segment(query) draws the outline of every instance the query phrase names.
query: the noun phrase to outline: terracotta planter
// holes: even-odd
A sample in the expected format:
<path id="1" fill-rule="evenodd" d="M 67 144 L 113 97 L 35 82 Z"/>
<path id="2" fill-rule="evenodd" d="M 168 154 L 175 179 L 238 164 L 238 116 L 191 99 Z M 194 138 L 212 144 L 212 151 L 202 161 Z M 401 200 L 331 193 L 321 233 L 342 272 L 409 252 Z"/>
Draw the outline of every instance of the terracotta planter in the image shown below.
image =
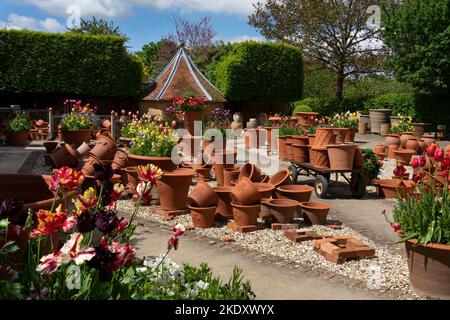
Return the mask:
<path id="1" fill-rule="evenodd" d="M 308 142 L 309 140 L 308 145 L 312 146 L 313 144 L 314 146 L 315 140 L 315 135 L 308 135 Z"/>
<path id="2" fill-rule="evenodd" d="M 224 184 L 224 170 L 227 169 L 234 169 L 236 161 L 237 153 L 236 151 L 230 151 L 232 150 L 228 151 L 227 151 L 219 153 L 215 153 L 214 158 L 214 162 L 213 166 L 215 173 L 215 177 L 218 186 L 223 186 Z"/>
<path id="3" fill-rule="evenodd" d="M 394 151 L 399 150 L 399 146 L 395 145 L 391 145 L 387 146 L 387 157 L 390 159 L 395 159 L 395 155 Z"/>
<path id="4" fill-rule="evenodd" d="M 279 149 L 278 153 L 279 159 L 283 160 L 287 160 L 287 156 L 286 141 L 287 137 L 286 136 L 282 136 L 278 138 L 278 143 Z"/>
<path id="5" fill-rule="evenodd" d="M 62 138 L 66 144 L 75 145 L 76 149 L 77 148 L 84 142 L 88 144 L 90 143 L 92 130 L 91 129 L 75 130 L 67 130 L 61 129 Z"/>
<path id="6" fill-rule="evenodd" d="M 397 134 L 388 134 L 384 141 L 384 144 L 386 147 L 390 145 L 396 145 L 400 147 L 401 143 L 400 136 Z"/>
<path id="7" fill-rule="evenodd" d="M 266 174 L 262 174 L 264 175 L 261 175 L 261 180 L 262 178 L 261 182 L 264 183 L 269 183 L 270 177 L 270 176 Z"/>
<path id="8" fill-rule="evenodd" d="M 328 152 L 326 147 L 324 148 L 311 147 L 310 156 L 311 161 L 312 165 L 318 168 L 329 168 L 330 164 L 328 156 Z"/>
<path id="9" fill-rule="evenodd" d="M 328 143 L 328 145 L 335 144 L 341 144 L 345 143 L 345 138 L 347 135 L 350 129 L 348 128 L 335 128 L 333 131 L 335 138 L 334 143 Z"/>
<path id="10" fill-rule="evenodd" d="M 125 168 L 127 165 L 128 154 L 127 153 L 124 149 L 120 149 L 120 148 L 115 150 L 114 158 L 112 164 L 112 168 L 113 170 L 117 170 Z"/>
<path id="11" fill-rule="evenodd" d="M 413 133 L 411 132 L 405 132 L 400 135 L 401 145 L 401 146 L 404 150 L 406 148 L 406 144 L 409 139 L 415 139 L 415 137 Z"/>
<path id="12" fill-rule="evenodd" d="M 93 176 L 95 172 L 94 165 L 95 164 L 103 165 L 102 161 L 93 155 L 89 155 L 88 159 L 85 162 L 81 170 L 82 174 L 85 176 Z"/>
<path id="13" fill-rule="evenodd" d="M 354 163 L 356 145 L 346 144 L 342 145 L 327 145 L 328 154 L 330 165 L 330 169 L 333 170 L 351 171 L 353 168 L 353 161 Z"/>
<path id="14" fill-rule="evenodd" d="M 261 208 L 260 204 L 252 205 L 242 205 L 234 203 L 232 203 L 233 213 L 233 218 L 235 223 L 239 226 L 246 226 L 257 225 L 257 219 Z"/>
<path id="15" fill-rule="evenodd" d="M 174 171 L 177 167 L 177 165 L 173 163 L 171 157 L 164 157 L 148 156 L 144 156 L 132 154 L 128 154 L 128 165 L 131 166 L 137 166 L 139 165 L 144 166 L 148 164 L 152 164 L 160 168 L 163 172 Z"/>
<path id="16" fill-rule="evenodd" d="M 288 170 L 286 169 L 282 169 L 276 173 L 269 179 L 268 183 L 272 184 L 276 188 L 283 185 L 290 185 L 293 183 Z"/>
<path id="17" fill-rule="evenodd" d="M 103 137 L 105 136 L 109 138 L 111 137 L 111 134 L 110 129 L 108 129 L 102 128 L 104 129 L 100 129 L 95 135 L 95 139 L 98 140 Z"/>
<path id="18" fill-rule="evenodd" d="M 424 154 L 426 150 L 426 146 L 424 141 L 423 140 L 419 140 L 418 143 L 418 151 L 417 149 L 418 154 Z"/>
<path id="19" fill-rule="evenodd" d="M 191 206 L 204 208 L 205 207 L 212 207 L 217 205 L 219 199 L 217 195 L 209 184 L 199 181 L 188 196 L 188 201 Z"/>
<path id="20" fill-rule="evenodd" d="M 216 211 L 216 215 L 219 220 L 228 220 L 232 218 L 233 216 L 233 210 L 231 204 L 232 200 L 231 199 L 231 192 L 234 188 L 230 186 L 222 186 L 220 187 L 214 187 L 213 189 L 216 193 L 218 197 L 219 201 L 218 202 Z"/>
<path id="21" fill-rule="evenodd" d="M 139 181 L 138 176 L 138 172 L 137 167 L 133 166 L 134 167 L 127 167 L 126 166 L 125 171 L 127 175 L 127 183 L 131 185 L 135 191 Z"/>
<path id="22" fill-rule="evenodd" d="M 89 145 L 84 142 L 76 149 L 76 151 L 79 157 L 83 156 L 89 152 L 90 152 L 91 148 L 90 149 Z"/>
<path id="23" fill-rule="evenodd" d="M 293 160 L 298 163 L 309 163 L 310 159 L 309 158 L 309 147 L 308 145 L 292 144 L 293 154 L 294 158 Z"/>
<path id="24" fill-rule="evenodd" d="M 355 150 L 355 154 L 353 164 L 353 168 L 356 169 L 360 169 L 363 167 L 365 160 L 364 156 L 360 147 L 356 147 Z"/>
<path id="25" fill-rule="evenodd" d="M 425 145 L 427 148 L 430 144 L 435 143 L 436 143 L 436 141 L 432 135 L 424 135 L 423 134 L 422 139 L 425 143 Z"/>
<path id="26" fill-rule="evenodd" d="M 396 160 L 401 162 L 404 164 L 409 164 L 413 155 L 416 155 L 416 152 L 413 150 L 405 149 L 401 149 L 403 150 L 394 150 L 393 152 Z"/>
<path id="27" fill-rule="evenodd" d="M 211 180 L 211 175 L 210 170 L 211 172 L 211 166 L 209 165 L 204 165 L 196 164 L 195 170 L 198 176 L 198 180 L 203 182 Z"/>
<path id="28" fill-rule="evenodd" d="M 386 136 L 388 135 L 390 131 L 391 125 L 391 124 L 387 122 L 385 123 L 381 123 L 380 126 L 380 133 L 379 131 L 380 136 Z"/>
<path id="29" fill-rule="evenodd" d="M 295 215 L 300 204 L 298 201 L 287 199 L 270 199 L 267 201 L 263 202 L 263 206 L 267 206 L 270 210 L 270 214 L 274 217 L 276 222 L 280 223 L 285 224 L 293 222 Z"/>
<path id="30" fill-rule="evenodd" d="M 408 180 L 390 179 L 385 179 L 381 180 L 378 180 L 376 183 L 381 189 L 382 194 L 387 198 L 392 199 L 400 198 L 404 199 L 410 197 L 414 190 L 414 183 Z"/>
<path id="31" fill-rule="evenodd" d="M 194 135 L 194 126 L 196 121 L 202 121 L 202 112 L 200 111 L 186 111 L 184 115 L 184 128 L 192 135 Z"/>
<path id="32" fill-rule="evenodd" d="M 276 194 L 278 198 L 283 199 L 289 199 L 294 200 L 300 202 L 306 202 L 310 201 L 311 195 L 314 188 L 310 186 L 306 185 L 299 185 L 291 184 L 293 185 L 289 185 L 279 186 L 276 190 Z"/>
<path id="33" fill-rule="evenodd" d="M 196 228 L 209 228 L 214 227 L 215 215 L 216 210 L 217 208 L 216 206 L 210 207 L 204 207 L 200 208 L 200 207 L 189 206 L 190 212 L 192 218 L 193 226 Z"/>
<path id="34" fill-rule="evenodd" d="M 349 128 L 349 129 L 345 137 L 344 143 L 353 143 L 355 141 L 355 137 L 357 130 L 356 128 Z"/>
<path id="35" fill-rule="evenodd" d="M 323 148 L 327 146 L 325 145 L 333 144 L 335 143 L 335 139 L 334 128 L 317 128 L 316 131 L 315 138 L 313 144 L 309 144 L 313 147 L 318 148 Z"/>
<path id="36" fill-rule="evenodd" d="M 244 176 L 245 177 L 249 178 L 252 182 L 260 182 L 261 180 L 261 169 L 259 168 L 255 165 L 250 163 L 246 163 L 242 168 L 237 180 L 241 180 Z"/>
<path id="37" fill-rule="evenodd" d="M 292 142 L 293 144 L 306 146 L 309 145 L 309 138 L 307 136 L 297 135 L 293 135 L 292 138 Z"/>
<path id="38" fill-rule="evenodd" d="M 358 127 L 358 133 L 362 135 L 365 135 L 367 132 L 367 123 L 365 123 L 359 122 Z"/>
<path id="39" fill-rule="evenodd" d="M 49 156 L 55 168 L 60 168 L 63 166 L 68 166 L 74 168 L 78 166 L 78 156 L 75 150 L 68 144 L 65 144 L 60 148 L 53 154 Z"/>
<path id="40" fill-rule="evenodd" d="M 303 215 L 305 222 L 314 225 L 321 225 L 325 224 L 327 217 L 328 213 L 331 208 L 330 204 L 319 202 L 301 202 L 300 205 L 303 211 Z"/>
<path id="41" fill-rule="evenodd" d="M 405 242 L 405 247 L 408 259 L 408 266 L 411 286 L 415 293 L 423 297 L 429 297 L 443 299 L 450 299 L 450 246 L 439 244 L 431 244 L 416 246 L 418 240 L 412 239 Z"/>
<path id="42" fill-rule="evenodd" d="M 232 186 L 231 181 L 236 180 L 238 180 L 239 177 L 241 173 L 242 172 L 238 169 L 232 168 L 226 168 L 228 169 L 224 169 L 224 186 Z"/>
<path id="43" fill-rule="evenodd" d="M 158 193 L 160 199 L 161 209 L 169 211 L 173 211 L 182 210 L 186 208 L 186 202 L 188 195 L 189 189 L 195 172 L 191 169 L 179 168 L 175 170 L 170 172 L 166 172 L 162 175 L 161 179 L 157 180 L 156 184 Z"/>
<path id="44" fill-rule="evenodd" d="M 386 152 L 386 147 L 382 144 L 377 144 L 373 150 L 374 153 L 377 154 Z"/>
<path id="45" fill-rule="evenodd" d="M 310 121 L 311 118 L 315 119 L 319 114 L 318 112 L 295 112 L 295 116 L 297 117 L 298 122 L 302 125 L 307 125 Z"/>
<path id="46" fill-rule="evenodd" d="M 116 149 L 116 143 L 111 139 L 105 136 L 101 136 L 97 141 L 94 147 L 90 152 L 98 158 L 98 159 L 103 160 L 112 160 L 114 157 Z"/>
<path id="47" fill-rule="evenodd" d="M 365 130 L 369 130 L 370 128 L 370 115 L 360 115 L 359 119 L 359 123 L 360 125 L 362 124 L 365 128 Z"/>
<path id="48" fill-rule="evenodd" d="M 293 150 L 292 142 L 286 142 L 286 146 L 287 160 L 291 162 L 294 161 L 294 148 Z"/>
<path id="49" fill-rule="evenodd" d="M 48 154 L 50 154 L 54 152 L 59 143 L 55 141 L 45 141 L 43 144 Z"/>
<path id="50" fill-rule="evenodd" d="M 371 109 L 369 110 L 370 118 L 370 122 L 371 132 L 374 133 L 379 134 L 380 132 L 380 127 L 381 123 L 386 123 L 390 121 L 389 116 L 393 110 L 389 109 Z"/>
<path id="51" fill-rule="evenodd" d="M 231 192 L 231 198 L 234 203 L 242 205 L 253 205 L 261 201 L 261 197 L 259 192 L 255 185 L 251 181 L 250 179 L 244 177 L 238 181 L 237 185 L 235 186 Z"/>
<path id="52" fill-rule="evenodd" d="M 111 121 L 108 119 L 104 119 L 102 122 L 102 127 L 105 128 L 110 128 L 111 126 Z"/>
<path id="53" fill-rule="evenodd" d="M 418 138 L 422 137 L 431 127 L 433 125 L 430 123 L 412 123 L 412 124 L 414 128 L 414 135 Z"/>
<path id="54" fill-rule="evenodd" d="M 256 182 L 258 183 L 253 183 L 256 187 L 257 188 L 261 198 L 270 198 L 272 194 L 272 193 L 275 188 L 272 184 L 268 183 Z"/>
<path id="55" fill-rule="evenodd" d="M 24 131 L 22 132 L 8 132 L 6 135 L 6 139 L 8 144 L 14 146 L 24 146 L 28 144 L 28 139 L 30 132 L 28 131 Z"/>
<path id="56" fill-rule="evenodd" d="M 419 144 L 417 140 L 418 139 L 408 139 L 405 146 L 406 148 L 406 149 L 415 151 L 417 154 L 417 152 L 419 148 Z"/>

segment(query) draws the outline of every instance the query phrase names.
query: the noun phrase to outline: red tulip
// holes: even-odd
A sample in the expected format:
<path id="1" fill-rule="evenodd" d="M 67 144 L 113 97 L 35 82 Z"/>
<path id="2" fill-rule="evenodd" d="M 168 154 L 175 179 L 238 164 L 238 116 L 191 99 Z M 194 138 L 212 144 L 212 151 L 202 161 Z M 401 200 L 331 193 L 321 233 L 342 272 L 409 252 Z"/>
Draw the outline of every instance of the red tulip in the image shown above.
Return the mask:
<path id="1" fill-rule="evenodd" d="M 437 148 L 434 153 L 434 157 L 436 161 L 441 162 L 443 159 L 444 161 L 445 154 L 444 150 L 441 148 Z"/>
<path id="2" fill-rule="evenodd" d="M 419 167 L 425 167 L 426 163 L 426 158 L 427 157 L 423 156 L 419 158 Z"/>
<path id="3" fill-rule="evenodd" d="M 435 143 L 433 143 L 429 145 L 426 150 L 426 154 L 429 156 L 434 156 L 434 154 L 436 150 L 437 147 Z"/>
<path id="4" fill-rule="evenodd" d="M 413 168 L 415 169 L 419 167 L 419 159 L 418 157 L 414 157 L 411 159 L 411 163 L 410 163 Z"/>
<path id="5" fill-rule="evenodd" d="M 391 223 L 391 226 L 394 230 L 395 233 L 397 231 L 400 230 L 401 227 L 400 224 L 396 223 Z"/>

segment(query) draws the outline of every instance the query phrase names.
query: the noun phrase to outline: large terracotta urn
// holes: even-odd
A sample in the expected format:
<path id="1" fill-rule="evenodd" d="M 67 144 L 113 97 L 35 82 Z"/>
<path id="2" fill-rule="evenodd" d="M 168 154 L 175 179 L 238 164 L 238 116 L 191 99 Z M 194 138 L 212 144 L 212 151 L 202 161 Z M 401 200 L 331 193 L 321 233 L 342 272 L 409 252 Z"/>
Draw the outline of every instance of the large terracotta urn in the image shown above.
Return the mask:
<path id="1" fill-rule="evenodd" d="M 189 189 L 191 185 L 194 174 L 194 170 L 186 168 L 179 168 L 173 171 L 163 173 L 161 179 L 157 180 L 157 185 L 156 183 L 158 194 L 160 199 L 161 209 L 168 211 L 175 211 L 182 210 L 186 208 L 186 203 L 188 196 Z"/>

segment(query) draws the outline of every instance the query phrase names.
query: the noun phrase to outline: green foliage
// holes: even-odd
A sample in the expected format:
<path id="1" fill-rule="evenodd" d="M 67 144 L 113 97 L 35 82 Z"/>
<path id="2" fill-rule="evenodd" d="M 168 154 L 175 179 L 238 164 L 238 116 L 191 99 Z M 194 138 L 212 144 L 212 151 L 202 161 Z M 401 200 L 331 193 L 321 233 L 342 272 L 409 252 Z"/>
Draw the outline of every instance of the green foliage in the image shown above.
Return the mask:
<path id="1" fill-rule="evenodd" d="M 376 179 L 378 176 L 380 172 L 381 166 L 380 166 L 378 158 L 373 151 L 374 150 L 368 149 L 362 149 L 362 151 L 364 158 L 364 162 L 362 168 L 367 171 L 367 173 L 370 179 Z"/>
<path id="2" fill-rule="evenodd" d="M 305 63 L 304 78 L 304 97 L 329 97 L 335 97 L 336 93 L 336 73 L 319 65 L 309 62 Z"/>
<path id="3" fill-rule="evenodd" d="M 300 49 L 289 45 L 278 43 L 269 43 L 246 42 L 233 45 L 227 54 L 221 57 L 215 68 L 213 78 L 218 87 L 229 101 L 253 101 L 276 102 L 288 102 L 295 101 L 302 97 L 303 93 L 303 61 Z"/>
<path id="4" fill-rule="evenodd" d="M 312 112 L 312 108 L 307 105 L 303 104 L 301 104 L 301 101 L 294 103 L 294 109 L 292 113 L 294 116 L 296 112 Z"/>
<path id="5" fill-rule="evenodd" d="M 0 37 L 6 44 L 0 51 L 0 93 L 67 93 L 91 96 L 130 97 L 137 96 L 140 92 L 142 87 L 143 65 L 139 60 L 128 53 L 124 45 L 125 38 L 111 35 L 89 35 L 72 33 L 58 34 L 18 30 L 0 30 Z"/>
<path id="6" fill-rule="evenodd" d="M 8 128 L 7 128 L 9 132 L 19 132 L 30 131 L 31 129 L 31 122 L 29 116 L 26 112 L 19 112 L 15 114 L 15 116 L 9 121 L 8 126 Z"/>
<path id="7" fill-rule="evenodd" d="M 391 49 L 392 55 L 387 59 L 385 66 L 394 72 L 398 80 L 409 83 L 418 88 L 426 89 L 432 92 L 438 92 L 446 94 L 450 94 L 450 2 L 446 0 L 406 0 L 399 4 L 393 0 L 385 0 L 382 9 L 383 36 L 385 44 Z"/>
<path id="8" fill-rule="evenodd" d="M 401 115 L 416 118 L 417 114 L 416 109 L 415 96 L 411 93 L 389 93 L 391 94 L 382 95 L 368 101 L 365 105 L 365 110 L 374 109 L 392 109 L 392 115 Z"/>
<path id="9" fill-rule="evenodd" d="M 125 35 L 121 32 L 119 26 L 114 26 L 114 22 L 112 21 L 109 22 L 103 19 L 97 19 L 94 15 L 90 20 L 86 20 L 81 17 L 79 28 L 73 28 L 69 30 L 70 32 L 82 34 L 106 35 L 115 35 L 120 36 L 127 39 Z"/>

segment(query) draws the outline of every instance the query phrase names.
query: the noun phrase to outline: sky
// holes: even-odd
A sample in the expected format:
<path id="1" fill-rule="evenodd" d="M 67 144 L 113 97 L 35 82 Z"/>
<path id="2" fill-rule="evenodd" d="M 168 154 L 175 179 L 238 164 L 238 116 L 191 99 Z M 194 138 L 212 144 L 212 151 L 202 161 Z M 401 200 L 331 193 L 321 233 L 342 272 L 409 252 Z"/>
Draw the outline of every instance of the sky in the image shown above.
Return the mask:
<path id="1" fill-rule="evenodd" d="M 252 27 L 247 24 L 248 16 L 253 10 L 252 4 L 258 0 L 130 0 L 126 1 L 116 0 L 0 0 L 0 28 L 37 30 L 51 32 L 65 32 L 67 26 L 77 25 L 79 18 L 88 19 L 93 16 L 111 21 L 112 20 L 130 40 L 127 44 L 132 52 L 138 50 L 146 43 L 159 40 L 163 37 L 174 32 L 173 15 L 194 21 L 198 21 L 202 16 L 210 16 L 213 27 L 217 33 L 216 40 L 222 40 L 226 42 L 236 42 L 248 40 L 264 41 L 263 37 Z"/>

